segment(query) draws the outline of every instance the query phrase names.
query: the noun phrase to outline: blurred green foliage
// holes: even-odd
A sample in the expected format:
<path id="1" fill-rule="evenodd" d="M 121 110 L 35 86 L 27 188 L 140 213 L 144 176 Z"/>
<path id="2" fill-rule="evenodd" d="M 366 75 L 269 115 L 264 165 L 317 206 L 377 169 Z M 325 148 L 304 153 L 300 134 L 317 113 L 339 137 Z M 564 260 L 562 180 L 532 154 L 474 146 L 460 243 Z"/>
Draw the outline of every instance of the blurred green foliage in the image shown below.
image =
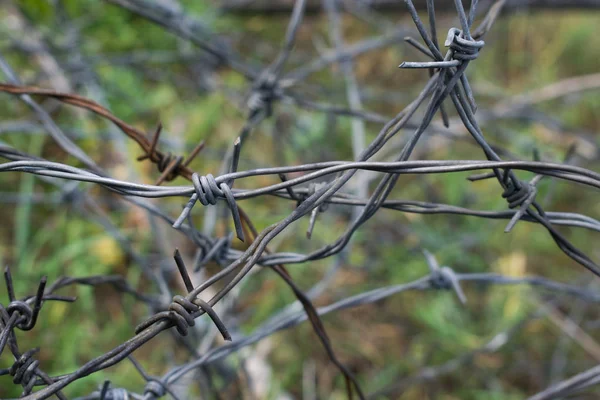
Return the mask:
<path id="1" fill-rule="evenodd" d="M 108 108 L 125 121 L 151 132 L 161 120 L 173 142 L 187 151 L 204 138 L 210 147 L 191 165 L 199 171 L 216 173 L 224 152 L 244 123 L 245 111 L 232 106 L 231 91 L 247 91 L 248 85 L 239 75 L 225 70 L 218 73 L 219 84 L 228 90 L 207 93 L 196 85 L 194 73 L 177 56 L 167 63 L 114 63 L 110 60 L 135 53 L 170 52 L 193 56 L 197 50 L 152 23 L 103 2 L 91 0 L 63 0 L 68 16 L 80 26 L 79 48 L 105 94 Z M 462 308 L 452 293 L 405 293 L 371 305 L 323 317 L 339 356 L 357 374 L 366 392 L 376 391 L 430 363 L 435 366 L 483 345 L 496 333 L 515 324 L 538 305 L 533 291 L 525 288 L 481 288 L 465 285 L 470 304 Z M 450 216 L 405 215 L 385 209 L 356 234 L 353 249 L 331 288 L 316 301 L 321 306 L 344 296 L 383 286 L 407 282 L 424 276 L 428 269 L 419 249 L 431 249 L 442 263 L 463 272 L 496 271 L 516 276 L 538 274 L 567 282 L 581 270 L 557 250 L 550 237 L 538 226 L 520 222 L 510 235 L 503 234 L 505 222 Z M 483 55 L 469 69 L 482 109 L 507 95 L 518 94 L 564 78 L 598 71 L 599 54 L 598 15 L 575 13 L 517 14 L 501 19 L 490 34 Z M 47 275 L 50 282 L 62 275 L 77 276 L 120 273 L 143 290 L 151 290 L 137 268 L 99 226 L 63 206 L 25 201 L 1 208 L 0 261 L 14 272 L 17 294 L 31 293 L 41 275 Z M 129 338 L 146 310 L 111 290 L 80 287 L 65 292 L 79 297 L 75 304 L 47 303 L 35 330 L 23 335 L 22 348 L 40 346 L 43 369 L 52 375 L 65 373 Z M 474 362 L 440 380 L 438 399 L 520 399 L 538 384 L 533 376 L 514 380 L 509 370 L 526 360 L 533 371 L 544 370 L 557 338 L 550 325 L 531 323 L 502 352 Z M 279 105 L 283 129 L 270 120 L 254 133 L 239 167 L 248 168 L 282 163 L 303 163 L 327 159 L 350 159 L 349 118 L 337 117 L 333 126 L 326 116 Z M 535 147 L 547 158 L 561 160 L 572 132 L 600 128 L 600 95 L 590 91 L 567 103 L 564 99 L 541 104 L 539 108 L 557 117 L 569 132 L 550 132 L 535 123 L 499 121 L 485 128 L 491 142 L 500 144 L 527 160 Z M 307 324 L 273 336 L 270 360 L 273 371 L 271 399 L 285 392 L 300 398 L 304 362 L 317 362 L 319 398 L 344 398 L 344 385 Z M 241 19 L 218 16 L 208 1 L 180 1 L 184 8 L 216 30 L 232 36 L 247 59 L 269 61 L 276 52 L 288 19 L 260 17 Z M 391 198 L 422 199 L 434 197 L 442 202 L 482 209 L 503 209 L 507 206 L 494 182 L 467 183 L 465 173 L 401 179 Z M 420 88 L 426 74 L 396 70 L 398 62 L 416 55 L 401 45 L 357 59 L 356 68 L 360 83 L 369 89 L 407 94 L 405 100 L 392 103 L 375 100 L 366 106 L 390 115 L 401 109 Z M 240 312 L 247 316 L 241 331 L 248 333 L 295 298 L 288 288 L 267 269 L 248 278 L 241 290 L 245 301 Z M 107 124 L 99 118 L 61 106 L 53 115 L 67 132 L 80 132 L 84 137 L 77 142 L 97 160 L 105 160 L 116 174 L 122 173 L 108 146 L 99 146 L 98 138 L 107 131 Z M 339 236 L 348 220 L 325 214 L 320 215 L 312 242 L 303 239 L 308 221 L 304 219 L 289 229 L 275 245 L 283 249 L 311 251 Z M 66 33 L 51 2 L 19 0 L 18 7 L 32 25 L 50 39 L 59 42 Z M 91 391 L 107 378 L 120 387 L 139 389 L 143 382 L 129 364 L 123 363 L 71 385 L 65 392 L 72 397 Z M 155 239 L 133 210 L 104 208 L 139 253 L 152 252 Z M 73 162 L 44 135 L 6 132 L 0 138 L 17 148 L 57 161 Z M 565 185 L 546 182 L 541 185 L 542 195 L 556 185 L 551 209 L 575 211 L 588 208 L 598 214 L 600 206 L 585 190 L 570 191 Z M 260 229 L 286 216 L 294 205 L 270 197 L 242 203 Z M 29 197 L 35 193 L 50 192 L 50 187 L 25 174 L 1 174 L 1 190 Z M 300 32 L 297 54 L 314 54 L 313 39 L 326 37 L 327 23 L 324 17 L 311 18 Z M 289 267 L 298 285 L 308 289 L 326 273 L 330 260 Z M 166 372 L 160 366 L 176 347 L 165 334 L 168 346 L 149 345 L 138 354 L 154 375 Z M 25 82 L 49 86 L 50 82 L 36 82 L 38 65 L 14 49 L 6 55 Z M 334 66 L 314 75 L 309 83 L 341 89 L 330 94 L 333 102 L 344 103 L 342 83 Z M 440 158 L 482 158 L 478 149 L 464 142 L 453 142 L 429 156 Z M 14 98 L 5 95 L 0 120 L 32 119 L 32 114 Z M 348 18 L 343 26 L 350 42 L 378 32 Z M 564 230 L 584 250 L 595 250 L 595 239 L 588 232 Z M 574 348 L 569 370 L 574 372 L 591 363 L 589 356 Z M 152 182 L 157 173 L 142 163 L 134 168 L 144 182 Z M 428 398 L 427 388 L 418 385 L 403 393 L 406 399 Z M 2 47 L 9 46 L 14 35 L 1 19 Z M 57 49 L 57 59 L 69 74 L 69 52 Z M 0 397 L 17 396 L 20 391 L 2 383 Z M 161 202 L 176 213 L 181 199 Z M 251 43 L 268 42 L 267 51 L 253 51 Z M 132 159 L 141 153 L 132 143 L 126 149 Z M 368 123 L 368 136 L 373 138 L 380 126 Z M 240 182 L 240 187 L 263 183 L 262 178 Z M 273 143 L 279 139 L 284 144 L 281 154 Z M 0 362 L 0 368 L 10 365 L 6 356 Z M 105 191 L 93 189 L 94 195 L 107 196 Z M 408 20 L 393 16 L 398 22 L 409 24 Z"/>

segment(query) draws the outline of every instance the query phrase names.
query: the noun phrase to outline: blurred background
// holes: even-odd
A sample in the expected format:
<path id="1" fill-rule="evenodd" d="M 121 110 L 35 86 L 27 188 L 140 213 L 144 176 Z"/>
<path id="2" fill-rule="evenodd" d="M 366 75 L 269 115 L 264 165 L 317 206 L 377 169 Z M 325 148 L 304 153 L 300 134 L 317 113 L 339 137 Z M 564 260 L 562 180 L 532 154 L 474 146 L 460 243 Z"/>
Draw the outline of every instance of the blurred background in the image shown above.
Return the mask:
<path id="1" fill-rule="evenodd" d="M 465 283 L 466 307 L 449 291 L 406 292 L 378 302 L 325 315 L 323 320 L 338 358 L 356 375 L 365 392 L 376 398 L 431 399 L 521 399 L 600 362 L 600 315 L 595 304 L 525 286 L 487 286 Z M 164 27 L 111 2 L 88 0 L 6 0 L 0 3 L 0 53 L 24 84 L 87 96 L 111 110 L 116 116 L 150 135 L 162 121 L 161 149 L 187 154 L 203 139 L 207 146 L 189 167 L 202 174 L 218 174 L 223 159 L 249 115 L 245 103 L 252 83 Z M 599 171 L 600 117 L 600 12 L 590 9 L 508 8 L 486 36 L 486 46 L 467 71 L 479 106 L 478 117 L 488 142 L 506 150 L 503 158 L 563 162 L 572 147 L 569 163 Z M 79 184 L 96 202 L 95 208 L 28 174 L 3 172 L 0 176 L 0 263 L 11 268 L 18 297 L 33 293 L 42 274 L 51 282 L 61 276 L 119 274 L 138 290 L 151 293 L 155 288 L 144 277 L 131 252 L 141 255 L 147 266 L 167 276 L 175 291 L 182 289 L 171 257 L 176 246 L 189 264 L 194 259 L 195 245 L 168 225 L 99 187 Z M 319 307 L 379 287 L 413 281 L 428 274 L 423 248 L 457 272 L 495 272 L 514 277 L 537 275 L 598 290 L 597 279 L 563 254 L 541 226 L 520 222 L 509 235 L 503 232 L 507 221 L 448 215 L 421 215 L 383 209 L 355 234 L 350 248 L 339 257 L 287 267 L 298 285 L 305 290 L 324 284 L 313 302 Z M 344 382 L 307 323 L 272 335 L 205 368 L 213 392 L 202 392 L 188 380 L 186 398 L 303 399 L 346 398 Z M 149 315 L 146 307 L 108 286 L 70 288 L 62 293 L 79 297 L 75 304 L 47 303 L 36 328 L 19 336 L 21 348 L 42 347 L 38 358 L 49 375 L 65 374 L 133 336 L 133 327 Z M 387 43 L 353 58 L 351 65 L 363 109 L 390 119 L 416 97 L 429 77 L 426 71 L 397 69 L 401 62 L 425 59 L 402 40 L 406 35 L 418 36 L 402 1 L 380 10 L 363 2 L 349 2 L 341 16 L 341 37 L 347 47 L 383 35 Z M 353 159 L 352 117 L 288 102 L 277 102 L 273 114 L 252 132 L 240 160 L 240 169 Z M 272 63 L 280 50 L 292 7 L 282 0 L 281 10 L 254 9 L 246 3 L 199 0 L 156 0 L 175 15 L 185 15 L 257 68 Z M 115 127 L 91 113 L 42 98 L 38 101 L 72 140 L 115 178 L 152 184 L 159 175 L 152 164 L 134 162 L 142 151 Z M 507 206 L 496 181 L 468 182 L 467 173 L 402 177 L 390 198 L 436 202 L 482 210 L 504 210 Z M 220 316 L 235 335 L 248 335 L 296 299 L 290 289 L 270 271 L 260 269 L 241 284 Z M 33 112 L 15 96 L 0 93 L 0 141 L 28 153 L 70 165 L 82 166 L 53 142 Z M 311 240 L 306 238 L 308 218 L 300 219 L 273 242 L 275 251 L 309 252 L 335 240 L 347 225 L 353 209 L 336 205 L 319 214 Z M 413 159 L 483 159 L 482 152 L 473 142 L 448 103 L 451 127 L 444 129 L 438 116 L 417 148 Z M 317 6 L 304 16 L 286 71 L 302 66 L 335 48 L 329 16 Z M 592 190 L 545 178 L 539 185 L 539 196 L 546 209 L 600 215 L 600 205 Z M 337 62 L 313 72 L 297 89 L 306 99 L 348 108 L 347 83 Z M 165 333 L 134 354 L 150 374 L 161 375 L 190 358 L 189 352 Z M 145 382 L 129 362 L 124 362 L 74 383 L 63 392 L 70 397 L 87 395 L 108 379 L 116 387 L 139 391 Z M 292 202 L 269 196 L 240 202 L 259 230 L 287 216 L 295 208 Z M 598 233 L 583 229 L 561 228 L 561 232 L 594 259 L 599 259 Z M 200 205 L 192 211 L 195 223 L 219 237 L 227 233 L 229 218 L 211 225 Z M 448 28 L 459 25 L 454 11 L 440 4 L 438 35 L 442 43 Z M 394 159 L 403 143 L 392 139 L 375 158 L 381 161 Z M 170 215 L 177 216 L 185 199 L 152 200 Z M 22 389 L 0 376 L 0 398 L 18 397 Z M 383 123 L 365 121 L 365 143 L 373 139 Z M 273 180 L 260 177 L 242 181 L 236 187 L 256 188 Z M 211 263 L 193 278 L 199 283 L 220 269 Z M 0 359 L 0 369 L 14 362 L 7 351 Z M 484 347 L 495 337 L 502 345 L 487 352 Z M 598 398 L 593 390 L 576 398 Z M 207 349 L 220 346 L 217 338 L 207 343 Z M 180 178 L 166 185 L 189 184 Z M 107 230 L 106 219 L 117 231 Z M 378 181 L 370 178 L 370 191 Z M 487 7 L 482 1 L 480 19 Z M 0 298 L 7 301 L 3 285 Z M 234 240 L 233 247 L 246 248 Z"/>

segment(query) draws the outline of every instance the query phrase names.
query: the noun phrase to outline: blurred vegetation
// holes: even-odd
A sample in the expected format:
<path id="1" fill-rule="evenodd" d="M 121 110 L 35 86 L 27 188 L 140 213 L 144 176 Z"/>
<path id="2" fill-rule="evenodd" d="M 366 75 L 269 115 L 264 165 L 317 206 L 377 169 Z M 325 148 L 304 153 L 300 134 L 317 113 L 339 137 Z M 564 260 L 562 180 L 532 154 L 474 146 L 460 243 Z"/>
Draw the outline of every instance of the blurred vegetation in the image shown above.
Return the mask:
<path id="1" fill-rule="evenodd" d="M 79 71 L 66 44 L 70 33 L 50 1 L 20 0 L 17 7 L 35 29 L 56 46 L 51 50 L 78 94 L 90 95 L 82 75 L 90 72 L 105 95 L 106 106 L 124 120 L 151 133 L 160 120 L 166 128 L 167 149 L 188 151 L 204 138 L 209 145 L 191 165 L 195 170 L 216 174 L 224 154 L 244 123 L 246 111 L 234 105 L 231 93 L 245 93 L 249 85 L 236 73 L 223 69 L 214 76 L 220 90 L 208 91 L 199 83 L 191 59 L 203 63 L 197 49 L 153 24 L 107 3 L 90 0 L 62 0 L 65 11 L 78 30 L 78 49 L 90 71 Z M 526 288 L 464 286 L 470 303 L 463 308 L 449 292 L 404 293 L 377 303 L 323 317 L 338 356 L 359 378 L 366 393 L 377 391 L 428 365 L 437 365 L 486 344 L 495 334 L 516 324 L 546 301 L 536 291 Z M 329 290 L 315 301 L 321 306 L 351 294 L 423 277 L 428 270 L 420 249 L 429 248 L 442 263 L 462 272 L 494 271 L 513 276 L 536 274 L 566 282 L 590 276 L 561 253 L 541 227 L 520 222 L 510 235 L 502 233 L 506 222 L 453 216 L 419 216 L 383 210 L 356 233 L 353 248 Z M 504 16 L 486 38 L 487 46 L 469 69 L 481 111 L 503 99 L 573 76 L 598 72 L 600 56 L 599 14 L 570 12 L 539 13 Z M 12 268 L 18 296 L 31 293 L 42 274 L 51 282 L 61 275 L 121 274 L 142 290 L 151 290 L 134 263 L 102 228 L 64 205 L 23 201 L 4 204 L 0 213 L 0 262 Z M 79 297 L 75 304 L 47 303 L 35 330 L 21 334 L 21 348 L 42 347 L 39 357 L 43 369 L 51 375 L 66 373 L 130 337 L 146 310 L 108 288 L 78 287 L 66 292 Z M 434 383 L 409 387 L 402 399 L 520 399 L 548 384 L 546 377 L 558 340 L 564 333 L 544 317 L 526 324 L 501 352 L 481 356 Z M 240 168 L 352 158 L 349 119 L 304 111 L 288 105 L 276 106 L 277 118 L 263 123 L 245 149 Z M 541 104 L 537 108 L 562 122 L 564 128 L 554 130 L 537 122 L 502 120 L 483 127 L 491 142 L 505 146 L 519 158 L 531 159 L 534 148 L 546 159 L 559 161 L 580 132 L 597 132 L 600 127 L 600 94 L 592 91 Z M 317 341 L 308 323 L 272 336 L 269 357 L 272 370 L 271 397 L 286 392 L 299 399 L 304 364 L 316 362 L 319 398 L 345 398 L 343 381 Z M 404 107 L 422 87 L 426 72 L 397 70 L 398 63 L 418 57 L 415 51 L 400 44 L 361 56 L 354 65 L 368 109 L 391 115 Z M 240 19 L 218 15 L 207 1 L 181 0 L 181 5 L 193 16 L 232 39 L 234 45 L 249 61 L 268 63 L 277 52 L 288 18 L 251 17 Z M 77 139 L 77 143 L 116 177 L 124 177 L 133 170 L 140 182 L 153 183 L 157 175 L 149 164 L 129 162 L 141 153 L 134 143 L 126 142 L 127 160 L 116 158 L 115 144 L 107 139 L 108 124 L 96 117 L 61 105 L 51 112 L 58 124 Z M 401 178 L 391 198 L 430 200 L 480 209 L 504 209 L 506 205 L 495 182 L 467 183 L 465 174 Z M 192 244 L 162 226 L 160 240 L 138 209 L 121 207 L 104 189 L 92 188 L 106 212 L 138 251 L 164 260 L 176 245 L 192 254 Z M 239 311 L 243 317 L 242 331 L 248 333 L 295 298 L 288 288 L 269 271 L 260 271 L 244 283 Z M 340 211 L 320 214 L 312 241 L 303 236 L 309 221 L 302 219 L 273 244 L 278 248 L 310 252 L 341 234 L 348 218 Z M 53 82 L 41 74 L 34 56 L 17 48 L 18 36 L 7 17 L 0 20 L 1 50 L 25 83 L 50 88 Z M 547 180 L 539 186 L 542 198 L 551 189 L 554 194 L 548 209 L 600 214 L 600 204 L 586 190 Z M 144 382 L 127 362 L 73 383 L 65 392 L 69 397 L 91 392 L 106 378 L 119 387 L 140 389 Z M 7 131 L 0 134 L 0 140 L 32 154 L 77 166 L 46 135 Z M 300 65 L 316 54 L 315 48 L 328 41 L 325 15 L 306 19 L 291 64 Z M 292 203 L 267 197 L 242 203 L 259 230 L 291 212 Z M 166 335 L 136 353 L 152 375 L 164 373 L 165 360 L 179 359 L 174 342 Z M 26 199 L 52 189 L 28 174 L 0 174 L 1 193 L 17 192 Z M 344 88 L 336 66 L 314 74 L 309 83 L 328 87 L 324 100 L 344 104 Z M 324 275 L 332 260 L 288 267 L 299 285 L 307 290 Z M 464 141 L 454 141 L 427 153 L 426 158 L 483 158 L 478 148 Z M 566 349 L 565 377 L 599 362 L 582 348 L 574 344 Z M 1 94 L 0 122 L 35 118 L 31 112 L 14 97 Z M 349 43 L 382 32 L 349 16 L 344 21 L 344 36 Z M 595 233 L 564 229 L 568 237 L 589 254 L 599 256 Z M 567 316 L 579 304 L 568 299 L 552 303 Z M 2 398 L 19 396 L 20 391 L 2 382 L 0 392 Z M 390 22 L 411 25 L 404 14 L 382 16 Z M 182 200 L 160 200 L 175 216 Z M 240 187 L 266 183 L 267 177 L 240 182 Z M 368 137 L 373 139 L 380 126 L 368 123 Z M 598 169 L 597 159 L 583 161 L 587 168 Z M 599 314 L 589 308 L 584 317 L 593 321 Z M 0 369 L 13 362 L 3 355 Z M 196 221 L 201 227 L 202 213 L 196 212 Z M 449 27 L 454 21 L 447 19 L 441 25 Z M 597 338 L 597 328 L 587 332 Z M 591 138 L 599 146 L 598 135 Z"/>

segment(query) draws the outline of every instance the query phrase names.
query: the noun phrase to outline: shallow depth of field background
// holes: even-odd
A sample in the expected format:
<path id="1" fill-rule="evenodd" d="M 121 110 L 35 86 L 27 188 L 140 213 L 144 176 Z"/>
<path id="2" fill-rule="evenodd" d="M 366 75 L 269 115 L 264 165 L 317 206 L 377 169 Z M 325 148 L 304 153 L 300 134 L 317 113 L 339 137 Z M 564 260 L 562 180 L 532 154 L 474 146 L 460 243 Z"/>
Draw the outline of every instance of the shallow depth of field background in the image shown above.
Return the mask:
<path id="1" fill-rule="evenodd" d="M 524 287 L 486 287 L 464 284 L 469 303 L 463 308 L 451 292 L 405 293 L 374 304 L 330 314 L 323 318 L 339 358 L 357 375 L 366 393 L 384 392 L 379 398 L 430 399 L 519 399 L 600 362 L 600 314 L 594 305 Z M 105 107 L 127 122 L 150 133 L 160 120 L 165 128 L 163 148 L 186 154 L 203 138 L 208 146 L 190 166 L 200 173 L 217 173 L 225 151 L 238 135 L 247 115 L 238 102 L 250 87 L 241 76 L 226 69 L 203 75 L 201 54 L 193 45 L 120 8 L 92 0 L 60 0 L 73 26 L 64 26 L 52 1 L 24 0 L 0 4 L 0 50 L 25 83 L 52 89 L 62 77 L 70 91 L 87 96 L 92 80 L 103 93 Z M 327 291 L 314 302 L 323 306 L 348 295 L 394 283 L 407 282 L 428 274 L 421 248 L 429 249 L 440 262 L 462 272 L 498 272 L 512 276 L 539 275 L 562 281 L 599 287 L 597 280 L 561 253 L 542 227 L 520 222 L 510 235 L 503 233 L 506 222 L 448 215 L 426 216 L 383 210 L 356 233 L 353 246 Z M 18 295 L 32 293 L 40 277 L 81 276 L 110 273 L 122 274 L 142 291 L 152 289 L 113 238 L 66 203 L 43 201 L 54 189 L 27 174 L 0 173 L 0 264 L 12 267 Z M 503 16 L 488 35 L 483 53 L 468 69 L 481 113 L 516 96 L 567 78 L 600 71 L 600 12 L 534 11 Z M 47 303 L 35 330 L 21 334 L 21 348 L 41 346 L 40 362 L 51 376 L 70 371 L 132 336 L 134 326 L 146 317 L 145 309 L 110 288 L 79 288 L 67 292 L 78 297 L 76 304 Z M 272 336 L 223 362 L 234 371 L 248 358 L 260 378 L 260 391 L 253 394 L 243 373 L 223 380 L 216 368 L 212 375 L 223 398 L 303 398 L 303 381 L 315 376 L 317 398 L 345 398 L 343 381 L 306 323 Z M 576 164 L 599 171 L 600 90 L 590 90 L 534 105 L 532 112 L 546 116 L 532 120 L 508 118 L 482 125 L 488 141 L 509 149 L 516 158 L 531 159 L 536 149 L 544 160 L 561 162 L 570 145 L 577 143 Z M 239 169 L 352 158 L 350 120 L 277 103 L 274 116 L 254 132 L 244 150 Z M 400 62 L 423 59 L 416 51 L 401 42 L 357 58 L 354 69 L 361 87 L 365 109 L 393 116 L 419 93 L 428 75 L 425 71 L 398 70 Z M 221 15 L 209 1 L 179 0 L 182 8 L 228 38 L 233 47 L 260 66 L 270 62 L 279 50 L 289 16 Z M 131 161 L 116 158 L 107 123 L 87 112 L 45 101 L 56 122 L 98 163 L 117 177 L 151 183 L 158 177 L 153 165 L 133 161 L 141 152 L 131 140 L 125 140 Z M 151 257 L 154 266 L 171 270 L 173 248 L 179 247 L 187 261 L 193 256 L 193 245 L 164 223 L 152 228 L 141 211 L 123 205 L 108 191 L 90 186 L 90 191 L 138 252 Z M 391 198 L 426 200 L 490 210 L 506 209 L 497 182 L 468 183 L 466 173 L 401 178 Z M 232 328 L 247 334 L 272 314 L 294 300 L 292 292 L 267 269 L 244 280 Z M 15 97 L 0 93 L 0 140 L 26 152 L 77 166 L 38 126 L 17 131 L 8 124 L 16 121 L 37 123 L 34 114 Z M 272 244 L 279 250 L 308 251 L 336 239 L 348 222 L 350 209 L 334 207 L 318 216 L 312 240 L 305 239 L 308 218 L 301 219 Z M 487 343 L 496 334 L 519 324 L 527 320 L 499 353 L 478 356 L 436 380 L 415 383 L 398 392 L 392 385 L 428 366 L 436 366 Z M 547 209 L 600 215 L 600 203 L 593 191 L 546 179 L 539 187 Z M 305 17 L 289 67 L 300 65 L 330 47 L 325 14 Z M 72 384 L 65 392 L 68 396 L 87 394 L 108 378 L 118 387 L 139 389 L 144 383 L 129 363 L 125 362 Z M 482 152 L 468 140 L 448 140 L 433 134 L 416 149 L 421 159 L 482 159 Z M 134 353 L 151 374 L 160 375 L 186 355 L 167 334 Z M 344 18 L 344 38 L 349 44 L 402 24 L 414 29 L 406 12 L 369 15 L 383 22 L 371 25 L 347 14 Z M 345 88 L 337 64 L 311 76 L 305 92 L 325 102 L 346 105 Z M 269 196 L 241 203 L 260 230 L 291 212 L 293 203 Z M 299 285 L 307 290 L 324 276 L 333 259 L 288 267 Z M 583 230 L 560 229 L 592 258 L 598 259 L 600 235 Z M 26 45 L 37 38 L 49 44 L 59 68 L 54 78 L 41 71 L 44 60 Z M 0 398 L 16 397 L 21 392 L 5 377 L 0 377 Z M 161 199 L 159 204 L 176 216 L 184 199 Z M 588 336 L 584 344 L 565 335 L 572 322 Z M 77 29 L 79 60 L 64 45 L 72 40 L 70 29 Z M 450 16 L 440 19 L 440 39 L 457 21 Z M 20 31 L 15 9 L 36 31 Z M 373 138 L 381 125 L 367 123 L 368 140 Z M 199 205 L 193 212 L 196 223 L 202 227 L 203 213 Z M 259 178 L 240 183 L 240 187 L 265 184 Z M 392 143 L 385 152 L 390 159 L 399 149 Z M 13 362 L 4 353 L 0 369 Z M 545 311 L 540 318 L 531 319 L 532 312 Z M 3 285 L 0 298 L 7 301 Z M 172 285 L 181 285 L 175 274 Z"/>

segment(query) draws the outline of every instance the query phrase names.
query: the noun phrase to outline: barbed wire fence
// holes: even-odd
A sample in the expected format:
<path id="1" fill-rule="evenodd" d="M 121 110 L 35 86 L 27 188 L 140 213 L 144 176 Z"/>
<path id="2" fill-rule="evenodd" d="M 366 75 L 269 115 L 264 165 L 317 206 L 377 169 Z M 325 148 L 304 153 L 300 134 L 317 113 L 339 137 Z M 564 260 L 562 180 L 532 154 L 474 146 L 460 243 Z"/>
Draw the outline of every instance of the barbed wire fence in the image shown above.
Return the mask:
<path id="1" fill-rule="evenodd" d="M 56 144 L 80 163 L 82 168 L 46 160 L 0 142 L 0 156 L 8 161 L 0 164 L 0 171 L 32 174 L 60 191 L 55 200 L 43 195 L 40 200 L 68 204 L 112 234 L 155 286 L 156 293 L 141 293 L 121 276 L 107 275 L 78 278 L 65 277 L 49 283 L 43 278 L 34 294 L 15 293 L 9 267 L 4 272 L 8 302 L 0 304 L 0 355 L 11 354 L 14 361 L 11 367 L 0 371 L 23 389 L 22 399 L 68 398 L 62 392 L 74 382 L 122 362 L 130 362 L 148 384 L 136 392 L 114 387 L 108 381 L 84 399 L 156 399 L 166 396 L 184 398 L 174 387 L 189 375 L 278 332 L 308 320 L 328 356 L 345 380 L 348 397 L 370 398 L 403 391 L 415 383 L 432 380 L 473 361 L 478 354 L 498 352 L 521 328 L 540 316 L 537 312 L 497 335 L 484 346 L 436 367 L 428 367 L 377 393 L 365 394 L 353 373 L 335 354 L 336 343 L 328 335 L 320 317 L 331 312 L 375 302 L 406 291 L 452 290 L 460 303 L 469 304 L 462 285 L 528 285 L 591 303 L 600 302 L 600 293 L 585 286 L 561 283 L 541 277 L 514 278 L 491 273 L 458 273 L 448 266 L 441 266 L 430 252 L 423 250 L 430 274 L 409 283 L 378 288 L 316 308 L 312 301 L 328 284 L 322 281 L 306 293 L 296 284 L 284 266 L 343 256 L 351 248 L 353 235 L 382 208 L 407 213 L 456 215 L 507 220 L 506 233 L 518 223 L 534 223 L 543 227 L 563 253 L 595 275 L 600 276 L 598 265 L 557 229 L 559 225 L 600 232 L 600 221 L 579 213 L 545 211 L 537 197 L 537 184 L 546 177 L 600 190 L 600 173 L 570 164 L 571 148 L 563 163 L 501 159 L 511 151 L 488 144 L 475 113 L 479 110 L 467 76 L 468 64 L 475 62 L 485 43 L 483 39 L 502 11 L 505 0 L 495 1 L 475 26 L 479 1 L 472 0 L 467 10 L 459 0 L 455 2 L 460 27 L 450 29 L 443 47 L 439 45 L 434 0 L 427 0 L 428 23 L 422 22 L 412 0 L 404 0 L 422 41 L 413 37 L 403 28 L 349 46 L 344 43 L 340 29 L 340 9 L 336 1 L 324 0 L 334 49 L 295 69 L 285 73 L 305 11 L 306 0 L 296 0 L 281 49 L 271 64 L 261 69 L 249 63 L 201 23 L 182 12 L 147 0 L 107 0 L 198 46 L 209 65 L 227 67 L 243 76 L 251 85 L 250 94 L 241 97 L 247 109 L 247 120 L 226 156 L 218 176 L 190 169 L 190 164 L 206 145 L 202 141 L 187 156 L 160 151 L 162 125 L 149 137 L 91 99 L 70 93 L 23 85 L 3 55 L 0 60 L 6 83 L 0 83 L 0 91 L 15 95 L 31 109 Z M 147 306 L 150 316 L 138 325 L 130 339 L 65 375 L 49 376 L 35 357 L 40 348 L 26 349 L 18 345 L 19 332 L 33 330 L 46 301 L 74 302 L 76 298 L 60 295 L 61 289 L 75 285 L 110 285 Z M 330 161 L 287 166 L 237 170 L 247 141 L 262 122 L 272 117 L 279 101 L 316 112 L 354 117 L 350 132 L 354 161 Z M 143 154 L 136 160 L 154 163 L 159 173 L 154 186 L 113 178 L 56 124 L 37 98 L 54 100 L 101 116 L 117 127 L 112 136 L 124 135 L 136 142 Z M 147 258 L 136 252 L 81 182 L 102 186 L 133 207 L 139 207 L 188 237 L 198 249 L 192 266 L 186 265 L 177 249 L 172 257 L 186 292 L 174 294 L 165 275 L 149 267 Z M 354 59 L 365 52 L 395 44 L 401 39 L 431 60 L 424 62 L 403 62 L 399 67 L 427 69 L 430 77 L 423 89 L 408 106 L 391 117 L 364 110 L 352 65 Z M 494 178 L 509 209 L 498 211 L 483 211 L 432 202 L 389 199 L 401 175 L 450 174 L 472 170 L 471 182 Z M 227 319 L 216 312 L 214 306 L 232 301 L 241 280 L 255 272 L 257 266 L 271 269 L 290 287 L 298 302 L 274 314 L 250 335 L 230 334 Z M 268 246 L 285 229 L 302 218 L 309 217 L 308 238 L 330 205 L 353 208 L 352 217 L 343 234 L 326 246 L 306 254 L 271 251 Z M 131 354 L 166 330 L 189 349 L 189 360 L 158 377 L 150 376 Z M 477 144 L 483 152 L 483 160 L 410 160 L 422 136 L 440 131 L 454 139 Z M 349 108 L 312 99 L 298 90 L 308 76 L 334 63 L 341 63 Z M 491 120 L 521 112 L 523 106 L 574 91 L 600 86 L 598 76 L 587 76 L 581 81 L 559 84 L 481 113 Z M 259 231 L 238 202 L 264 196 L 273 196 L 296 203 L 294 210 L 280 221 Z M 531 399 L 549 399 L 577 393 L 596 385 L 600 379 L 598 366 L 532 395 Z M 191 216 L 198 211 L 198 203 L 207 209 L 205 223 L 216 224 L 216 204 L 226 204 L 235 229 L 217 238 L 194 226 Z M 189 199 L 179 215 L 175 215 L 144 199 L 179 197 Z M 192 328 L 206 313 L 224 342 L 216 346 L 213 332 L 202 337 Z M 223 267 L 196 287 L 190 276 L 211 261 Z M 272 183 L 252 189 L 234 188 L 234 183 L 258 176 L 270 178 Z M 364 121 L 383 124 L 375 139 L 367 144 Z M 162 186 L 180 176 L 191 182 L 186 186 Z M 518 178 L 522 170 L 536 175 L 529 182 Z M 236 239 L 249 245 L 243 252 L 231 245 Z M 450 119 L 447 108 L 451 103 L 459 117 Z M 470 137 L 452 129 L 462 123 Z M 391 161 L 381 161 L 384 152 L 394 155 Z M 407 137 L 398 133 L 409 128 L 413 132 Z M 419 122 L 413 122 L 418 110 L 423 110 Z M 379 179 L 374 189 L 369 191 L 370 182 Z M 442 124 L 432 121 L 439 113 Z M 211 293 L 207 301 L 198 296 Z"/>

